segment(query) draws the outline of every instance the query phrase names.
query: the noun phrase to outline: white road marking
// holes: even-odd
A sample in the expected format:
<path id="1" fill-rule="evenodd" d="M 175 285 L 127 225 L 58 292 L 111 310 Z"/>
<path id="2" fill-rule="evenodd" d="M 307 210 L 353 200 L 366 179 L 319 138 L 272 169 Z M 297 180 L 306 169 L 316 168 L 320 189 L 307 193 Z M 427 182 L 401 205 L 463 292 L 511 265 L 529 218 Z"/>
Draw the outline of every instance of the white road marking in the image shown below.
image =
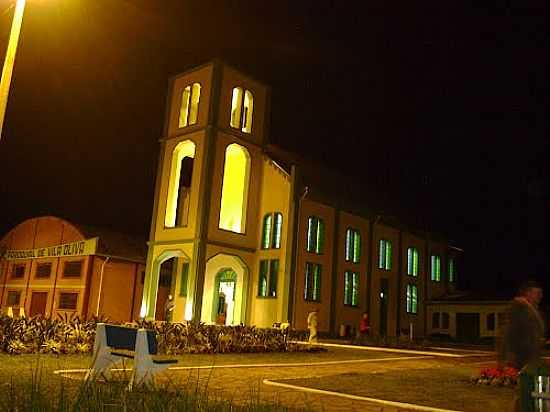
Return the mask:
<path id="1" fill-rule="evenodd" d="M 457 358 L 462 358 L 475 356 L 479 356 L 481 355 L 467 354 L 461 355 L 453 353 L 425 351 L 405 349 L 389 348 L 378 347 L 372 346 L 360 346 L 343 344 L 327 343 L 317 343 L 313 346 L 319 346 L 334 347 L 351 349 L 383 352 L 398 353 L 404 353 L 421 355 L 432 356 L 446 357 Z M 296 341 L 290 343 L 295 343 L 305 345 L 309 345 L 309 342 L 302 342 Z"/>
<path id="2" fill-rule="evenodd" d="M 437 408 L 414 404 L 393 401 L 389 401 L 376 398 L 366 397 L 337 392 L 322 390 L 276 382 L 264 378 L 263 383 L 267 385 L 296 390 L 305 392 L 338 397 L 349 399 L 374 403 L 399 408 L 406 408 L 410 410 L 432 412 L 463 412 L 461 411 Z"/>
<path id="3" fill-rule="evenodd" d="M 238 368 L 265 368 L 288 367 L 324 366 L 357 363 L 368 363 L 388 361 L 427 359 L 431 358 L 431 356 L 412 356 L 408 357 L 404 356 L 399 357 L 366 359 L 345 360 L 335 361 L 307 362 L 303 363 L 293 363 L 289 362 L 285 363 L 272 363 L 250 364 L 239 364 L 217 365 L 184 366 L 178 367 L 170 367 L 167 369 L 173 371 L 182 370 L 207 369 Z M 86 373 L 90 369 L 68 369 L 64 370 L 55 370 L 53 374 L 65 374 Z M 130 371 L 132 368 L 115 368 L 110 371 L 117 372 Z"/>

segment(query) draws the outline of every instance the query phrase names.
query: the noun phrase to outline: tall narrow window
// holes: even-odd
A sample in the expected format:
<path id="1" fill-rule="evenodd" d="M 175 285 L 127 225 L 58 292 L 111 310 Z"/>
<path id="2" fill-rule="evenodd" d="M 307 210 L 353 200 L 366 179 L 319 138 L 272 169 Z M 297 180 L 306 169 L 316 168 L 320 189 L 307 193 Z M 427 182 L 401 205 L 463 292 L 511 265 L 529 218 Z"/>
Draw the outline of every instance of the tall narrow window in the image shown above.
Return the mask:
<path id="1" fill-rule="evenodd" d="M 195 150 L 195 145 L 190 139 L 177 144 L 172 154 L 171 166 L 168 189 L 167 202 L 165 217 L 165 227 L 187 226 L 189 207 Z"/>
<path id="2" fill-rule="evenodd" d="M 378 264 L 379 269 L 391 270 L 392 266 L 392 242 L 388 240 L 382 239 L 379 242 L 379 266 Z"/>
<path id="3" fill-rule="evenodd" d="M 274 214 L 274 230 L 272 242 L 272 248 L 277 249 L 279 249 L 281 246 L 282 230 L 283 218 L 282 214 L 278 212 Z"/>
<path id="4" fill-rule="evenodd" d="M 306 246 L 306 251 L 318 254 L 322 254 L 324 247 L 324 224 L 323 220 L 315 216 L 308 217 L 307 235 Z"/>
<path id="5" fill-rule="evenodd" d="M 258 297 L 276 297 L 277 295 L 278 272 L 279 268 L 279 259 L 274 259 L 272 260 L 261 260 L 260 263 L 258 290 Z"/>
<path id="6" fill-rule="evenodd" d="M 346 231 L 345 255 L 345 259 L 347 262 L 360 263 L 360 252 L 361 244 L 360 235 L 359 231 L 349 228 Z"/>
<path id="7" fill-rule="evenodd" d="M 419 254 L 417 249 L 413 247 L 409 247 L 407 251 L 407 274 L 410 276 L 417 277 L 418 275 L 419 258 Z"/>
<path id="8" fill-rule="evenodd" d="M 311 301 L 318 302 L 320 301 L 321 283 L 321 265 L 307 262 L 306 265 L 304 296 L 305 301 Z"/>
<path id="9" fill-rule="evenodd" d="M 231 115 L 230 122 L 231 127 L 239 129 L 245 133 L 251 133 L 252 128 L 253 108 L 253 94 L 248 90 L 244 90 L 240 87 L 234 87 L 232 93 Z"/>
<path id="10" fill-rule="evenodd" d="M 454 258 L 449 258 L 448 261 L 448 276 L 449 282 L 455 282 L 456 280 L 456 266 Z"/>
<path id="11" fill-rule="evenodd" d="M 269 215 L 264 216 L 263 224 L 262 237 L 262 249 L 267 249 L 270 247 L 272 234 L 272 224 L 273 217 L 272 219 L 272 214 L 267 214 Z"/>
<path id="12" fill-rule="evenodd" d="M 198 116 L 198 109 L 200 97 L 201 87 L 200 83 L 194 83 L 186 87 L 185 87 L 182 93 L 182 97 L 180 109 L 179 120 L 179 129 L 187 126 L 196 124 Z"/>
<path id="13" fill-rule="evenodd" d="M 406 294 L 406 309 L 407 313 L 414 314 L 418 313 L 417 312 L 418 300 L 417 290 L 417 286 L 414 284 L 409 284 L 407 285 Z"/>
<path id="14" fill-rule="evenodd" d="M 344 275 L 344 304 L 347 305 L 357 307 L 359 302 L 359 274 L 355 272 L 350 271 L 346 271 Z"/>
<path id="15" fill-rule="evenodd" d="M 182 266 L 181 276 L 180 281 L 180 286 L 179 297 L 183 297 L 187 296 L 188 284 L 189 263 L 188 262 L 184 262 Z"/>
<path id="16" fill-rule="evenodd" d="M 219 228 L 231 231 L 237 233 L 244 233 L 245 231 L 248 196 L 250 165 L 250 157 L 248 151 L 244 147 L 237 144 L 231 144 L 226 148 L 223 179 L 219 223 Z"/>
<path id="17" fill-rule="evenodd" d="M 273 214 L 270 213 L 264 216 L 263 223 L 261 245 L 261 249 L 270 249 L 268 248 L 278 249 L 281 247 L 282 225 L 283 218 L 281 213 L 277 212 Z"/>
<path id="18" fill-rule="evenodd" d="M 431 258 L 431 280 L 436 282 L 440 282 L 441 280 L 441 260 L 440 256 L 436 255 L 432 255 Z"/>

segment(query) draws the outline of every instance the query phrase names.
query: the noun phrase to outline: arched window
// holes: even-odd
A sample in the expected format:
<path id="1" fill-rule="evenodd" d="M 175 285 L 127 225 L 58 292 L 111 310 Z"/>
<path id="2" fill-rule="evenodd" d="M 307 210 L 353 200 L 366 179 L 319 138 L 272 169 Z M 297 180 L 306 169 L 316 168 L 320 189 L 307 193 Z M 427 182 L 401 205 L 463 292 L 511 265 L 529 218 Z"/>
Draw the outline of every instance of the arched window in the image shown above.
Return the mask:
<path id="1" fill-rule="evenodd" d="M 345 259 L 347 262 L 360 263 L 360 243 L 361 243 L 359 231 L 354 229 L 348 228 L 346 231 L 345 254 Z"/>
<path id="2" fill-rule="evenodd" d="M 307 231 L 307 236 L 306 251 L 318 254 L 323 254 L 324 242 L 324 224 L 323 220 L 315 216 L 311 216 L 308 218 Z"/>
<path id="3" fill-rule="evenodd" d="M 262 249 L 270 249 L 268 248 L 278 249 L 281 247 L 282 225 L 283 220 L 282 213 L 276 212 L 273 214 L 271 213 L 264 216 L 263 222 L 262 237 L 261 245 Z"/>
<path id="4" fill-rule="evenodd" d="M 195 144 L 189 140 L 178 143 L 173 152 L 170 172 L 165 220 L 165 227 L 186 226 L 187 224 L 193 167 L 195 152 Z"/>
<path id="5" fill-rule="evenodd" d="M 199 83 L 194 83 L 185 87 L 182 93 L 182 98 L 180 107 L 179 122 L 179 128 L 185 127 L 191 125 L 197 124 L 199 102 L 200 98 L 201 86 Z"/>
<path id="6" fill-rule="evenodd" d="M 230 144 L 226 149 L 223 179 L 219 223 L 219 228 L 238 233 L 245 233 L 246 216 L 248 196 L 250 163 L 250 156 L 246 148 L 237 144 Z"/>
<path id="7" fill-rule="evenodd" d="M 238 87 L 234 87 L 232 93 L 232 99 L 230 123 L 231 127 L 239 129 L 245 133 L 251 133 L 252 127 L 253 105 L 253 94 L 248 90 Z"/>
<path id="8" fill-rule="evenodd" d="M 418 276 L 419 254 L 417 249 L 413 247 L 409 247 L 407 251 L 407 274 L 410 276 L 416 277 Z"/>

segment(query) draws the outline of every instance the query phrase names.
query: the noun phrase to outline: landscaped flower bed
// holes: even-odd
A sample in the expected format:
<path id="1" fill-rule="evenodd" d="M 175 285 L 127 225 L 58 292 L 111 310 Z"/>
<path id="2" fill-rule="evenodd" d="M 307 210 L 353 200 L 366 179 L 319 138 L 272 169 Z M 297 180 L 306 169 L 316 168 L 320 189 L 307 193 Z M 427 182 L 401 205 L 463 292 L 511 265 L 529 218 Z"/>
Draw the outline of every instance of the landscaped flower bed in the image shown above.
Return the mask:
<path id="1" fill-rule="evenodd" d="M 472 378 L 472 382 L 478 384 L 496 386 L 513 386 L 517 385 L 518 379 L 518 370 L 512 367 L 504 367 L 494 366 L 496 367 L 482 368 L 479 375 Z"/>
<path id="2" fill-rule="evenodd" d="M 160 353 L 174 355 L 186 353 L 232 353 L 277 352 L 311 350 L 307 347 L 288 343 L 282 330 L 257 328 L 252 326 L 229 326 L 207 325 L 200 323 L 185 324 L 141 321 L 131 325 L 137 327 L 143 327 L 156 330 Z M 81 320 L 76 317 L 65 317 L 54 319 L 41 317 L 25 318 L 13 318 L 0 314 L 0 352 L 12 354 L 33 353 L 52 353 L 57 354 L 88 353 L 92 351 L 97 321 L 107 321 L 100 319 Z"/>

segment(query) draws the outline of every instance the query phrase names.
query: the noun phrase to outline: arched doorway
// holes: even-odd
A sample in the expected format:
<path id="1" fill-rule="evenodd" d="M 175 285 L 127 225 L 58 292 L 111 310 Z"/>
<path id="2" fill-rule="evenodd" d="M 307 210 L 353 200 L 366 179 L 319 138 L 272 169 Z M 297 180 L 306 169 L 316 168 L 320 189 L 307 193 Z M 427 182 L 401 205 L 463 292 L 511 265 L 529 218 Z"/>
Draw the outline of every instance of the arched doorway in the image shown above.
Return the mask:
<path id="1" fill-rule="evenodd" d="M 248 287 L 248 269 L 243 260 L 239 257 L 235 255 L 223 254 L 218 254 L 207 260 L 206 267 L 201 315 L 201 321 L 208 323 L 214 323 L 230 325 L 234 325 L 246 322 Z"/>
<path id="2" fill-rule="evenodd" d="M 225 268 L 220 270 L 216 276 L 215 289 L 214 287 L 213 309 L 215 312 L 213 317 L 217 324 L 233 324 L 237 284 L 237 274 L 232 268 Z"/>

